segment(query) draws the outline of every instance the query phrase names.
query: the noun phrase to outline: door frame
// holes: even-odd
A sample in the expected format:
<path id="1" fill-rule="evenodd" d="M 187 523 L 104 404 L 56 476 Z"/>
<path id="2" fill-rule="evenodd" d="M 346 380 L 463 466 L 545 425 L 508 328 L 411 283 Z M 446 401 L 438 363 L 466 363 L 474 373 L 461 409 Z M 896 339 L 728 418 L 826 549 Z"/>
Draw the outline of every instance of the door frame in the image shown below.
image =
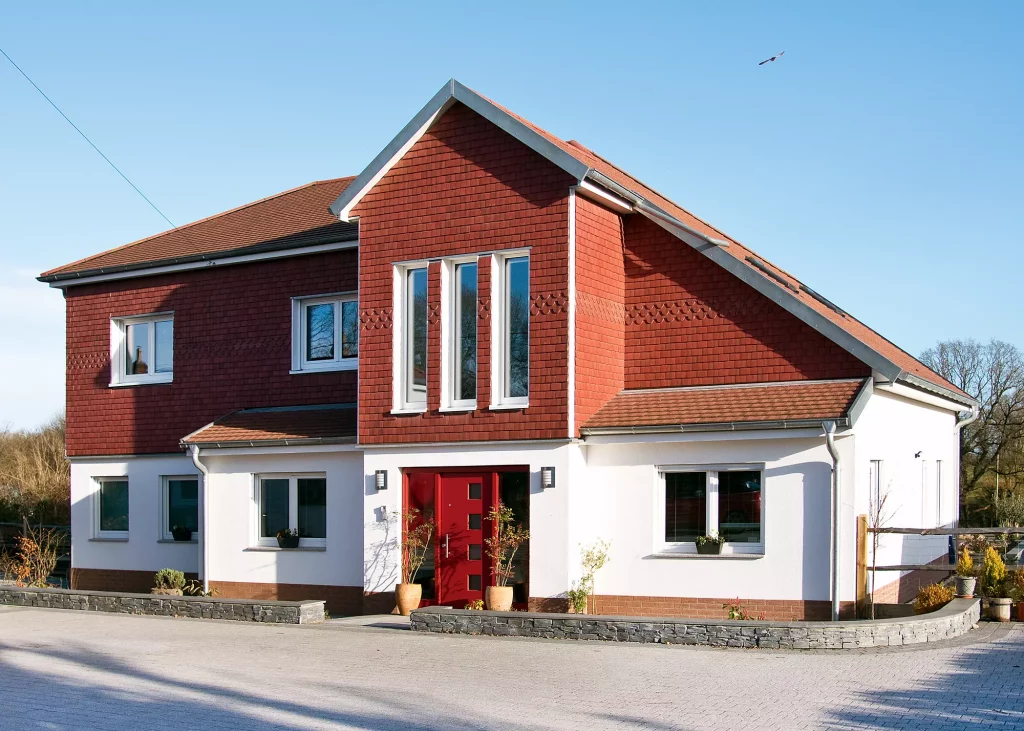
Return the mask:
<path id="1" fill-rule="evenodd" d="M 443 475 L 462 475 L 466 474 L 486 476 L 490 475 L 493 492 L 491 504 L 496 504 L 500 496 L 500 474 L 514 472 L 530 473 L 530 467 L 526 465 L 485 465 L 483 466 L 433 467 L 406 467 L 400 468 L 402 476 L 402 514 L 407 513 L 409 509 L 409 497 L 408 480 L 410 474 L 431 474 L 433 478 L 434 501 L 435 511 L 441 500 L 441 479 Z M 434 548 L 434 565 L 438 567 L 440 560 L 440 525 L 435 520 L 435 530 L 433 538 Z M 527 603 L 519 602 L 514 603 L 513 608 L 520 610 L 527 610 L 529 595 L 529 567 L 527 567 L 526 587 Z M 436 595 L 434 599 L 422 599 L 420 606 L 424 607 L 438 605 Z M 401 522 L 401 539 L 403 539 L 407 527 L 403 518 Z M 487 562 L 487 567 L 490 572 L 488 579 L 493 575 L 494 562 Z M 530 492 L 528 484 L 527 491 L 528 505 Z M 400 539 L 400 550 L 403 543 Z M 485 587 L 490 584 L 485 581 Z"/>

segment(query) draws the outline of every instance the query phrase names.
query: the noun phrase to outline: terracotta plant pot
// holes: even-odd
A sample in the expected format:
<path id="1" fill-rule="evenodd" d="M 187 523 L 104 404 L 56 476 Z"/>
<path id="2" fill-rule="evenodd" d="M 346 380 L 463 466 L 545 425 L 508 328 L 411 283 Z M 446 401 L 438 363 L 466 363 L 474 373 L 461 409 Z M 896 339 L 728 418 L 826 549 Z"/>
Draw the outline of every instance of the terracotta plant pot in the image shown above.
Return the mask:
<path id="1" fill-rule="evenodd" d="M 991 619 L 1001 622 L 1009 622 L 1011 618 L 1012 599 L 1008 598 L 989 598 L 990 614 Z"/>
<path id="2" fill-rule="evenodd" d="M 485 590 L 485 604 L 488 609 L 494 611 L 508 611 L 511 609 L 513 600 L 513 587 L 503 586 L 488 586 Z"/>
<path id="3" fill-rule="evenodd" d="M 398 583 L 395 590 L 396 602 L 400 615 L 405 616 L 409 616 L 413 610 L 418 608 L 420 604 L 422 595 L 422 587 L 420 584 Z"/>
<path id="4" fill-rule="evenodd" d="M 159 595 L 182 596 L 183 594 L 182 590 L 174 588 L 154 588 L 150 590 L 152 595 Z"/>
<path id="5" fill-rule="evenodd" d="M 976 577 L 965 577 L 957 576 L 955 581 L 956 585 L 956 596 L 960 598 L 973 598 L 977 580 Z"/>

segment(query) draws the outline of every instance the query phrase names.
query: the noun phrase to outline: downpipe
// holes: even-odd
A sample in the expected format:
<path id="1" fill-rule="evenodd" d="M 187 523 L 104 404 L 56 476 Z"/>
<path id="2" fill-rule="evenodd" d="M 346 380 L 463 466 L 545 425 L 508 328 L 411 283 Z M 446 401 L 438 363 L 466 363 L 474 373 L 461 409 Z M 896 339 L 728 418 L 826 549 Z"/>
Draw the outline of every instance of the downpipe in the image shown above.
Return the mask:
<path id="1" fill-rule="evenodd" d="M 207 467 L 200 462 L 200 448 L 196 445 L 191 445 L 189 451 L 193 463 L 203 476 L 202 485 L 202 515 L 200 535 L 200 569 L 203 589 L 204 593 L 209 593 L 209 554 L 207 545 L 209 504 L 208 503 L 208 481 L 209 473 Z"/>
<path id="2" fill-rule="evenodd" d="M 955 425 L 957 465 L 956 476 L 958 487 L 956 491 L 956 509 L 954 515 L 954 528 L 959 528 L 960 524 L 961 495 L 959 487 L 961 471 L 960 459 L 962 440 L 962 431 L 965 427 L 974 422 L 980 417 L 980 408 L 977 404 L 973 406 L 969 415 L 963 419 L 958 419 Z M 956 547 L 954 538 L 954 553 Z M 951 557 L 951 562 L 956 558 Z"/>
<path id="3" fill-rule="evenodd" d="M 831 528 L 831 607 L 832 621 L 838 621 L 840 608 L 839 591 L 840 505 L 839 478 L 840 458 L 834 439 L 836 428 L 836 421 L 826 421 L 822 423 L 827 447 L 833 462 L 832 473 Z"/>

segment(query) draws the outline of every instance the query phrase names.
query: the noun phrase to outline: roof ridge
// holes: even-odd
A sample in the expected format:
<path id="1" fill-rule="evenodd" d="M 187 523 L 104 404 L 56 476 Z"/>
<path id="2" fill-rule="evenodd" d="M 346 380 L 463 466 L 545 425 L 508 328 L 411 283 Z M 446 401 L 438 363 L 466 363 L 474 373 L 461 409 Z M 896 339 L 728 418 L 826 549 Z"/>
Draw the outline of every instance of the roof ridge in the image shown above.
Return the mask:
<path id="1" fill-rule="evenodd" d="M 352 180 L 355 176 L 345 176 L 332 179 L 317 180 L 246 203 L 227 210 L 216 213 L 151 235 L 80 259 L 43 272 L 40 276 L 44 277 L 58 271 L 67 269 L 116 252 L 177 232 L 181 232 L 203 223 L 209 222 L 263 203 L 319 185 L 338 182 L 347 179 Z"/>

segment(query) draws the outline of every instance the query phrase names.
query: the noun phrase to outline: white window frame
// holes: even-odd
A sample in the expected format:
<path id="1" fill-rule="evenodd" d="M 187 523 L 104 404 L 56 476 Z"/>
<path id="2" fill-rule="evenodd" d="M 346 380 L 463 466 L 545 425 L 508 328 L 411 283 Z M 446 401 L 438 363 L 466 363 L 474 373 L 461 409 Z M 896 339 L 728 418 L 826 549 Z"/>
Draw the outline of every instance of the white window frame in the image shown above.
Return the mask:
<path id="1" fill-rule="evenodd" d="M 174 540 L 170 525 L 169 482 L 173 480 L 194 480 L 197 484 L 197 495 L 199 502 L 197 506 L 198 528 L 192 533 L 192 541 L 197 542 L 202 526 L 202 487 L 200 483 L 198 474 L 183 474 L 181 475 L 160 475 L 161 488 L 160 527 L 160 540 L 169 541 Z"/>
<path id="2" fill-rule="evenodd" d="M 480 297 L 479 280 L 479 255 L 445 259 L 441 270 L 442 304 L 442 365 L 445 374 L 441 386 L 441 411 L 471 411 L 477 408 L 478 401 L 476 397 L 472 399 L 460 399 L 454 398 L 459 388 L 459 367 L 461 328 L 461 321 L 459 314 L 461 291 L 458 280 L 458 269 L 460 265 L 473 264 L 477 265 L 477 305 Z M 480 347 L 478 322 L 477 335 L 477 357 L 479 358 Z M 479 379 L 476 386 L 479 394 Z"/>
<path id="3" fill-rule="evenodd" d="M 110 475 L 108 476 L 94 477 L 95 489 L 93 493 L 93 538 L 98 540 L 125 541 L 129 540 L 131 524 L 131 483 L 127 475 Z M 128 521 L 129 529 L 124 531 L 101 530 L 101 491 L 104 482 L 123 482 L 128 484 Z"/>
<path id="4" fill-rule="evenodd" d="M 169 312 L 156 313 L 110 318 L 111 336 L 111 370 L 110 387 L 118 387 L 154 384 L 165 384 L 173 382 L 174 340 L 174 312 Z M 127 331 L 128 325 L 150 324 L 147 346 L 149 350 L 153 371 L 145 374 L 127 374 Z M 172 329 L 172 370 L 168 372 L 156 372 L 156 323 L 170 320 Z"/>
<path id="5" fill-rule="evenodd" d="M 764 555 L 766 539 L 765 511 L 766 507 L 766 480 L 764 463 L 732 463 L 728 464 L 685 465 L 657 465 L 657 474 L 654 505 L 654 553 L 668 555 L 697 555 L 696 542 L 669 542 L 665 540 L 665 521 L 666 475 L 670 473 L 701 472 L 706 474 L 706 522 L 708 534 L 719 531 L 719 472 L 748 471 L 760 473 L 761 496 L 760 505 L 760 529 L 761 539 L 759 543 L 724 543 L 720 555 Z"/>
<path id="6" fill-rule="evenodd" d="M 392 413 L 401 414 L 424 413 L 427 409 L 427 388 L 422 401 L 410 401 L 407 397 L 409 392 L 412 357 L 410 344 L 412 320 L 409 314 L 411 303 L 409 292 L 410 273 L 423 269 L 427 274 L 429 292 L 429 270 L 427 261 L 394 264 L 393 275 L 393 403 Z M 429 347 L 428 349 L 428 374 L 429 372 Z M 429 326 L 429 306 L 428 308 L 428 328 Z"/>
<path id="7" fill-rule="evenodd" d="M 943 526 L 944 506 L 943 464 L 943 460 L 935 460 L 936 494 L 936 527 Z"/>
<path id="8" fill-rule="evenodd" d="M 529 267 L 530 249 L 497 252 L 492 255 L 491 272 L 491 400 L 490 409 L 521 409 L 529 406 L 529 396 L 521 397 L 506 397 L 505 393 L 509 378 L 509 344 L 506 263 L 511 259 L 527 257 Z M 531 350 L 533 345 L 531 336 L 530 341 Z"/>
<path id="9" fill-rule="evenodd" d="M 298 374 L 316 372 L 357 370 L 359 357 L 342 357 L 343 304 L 347 302 L 356 302 L 358 318 L 358 298 L 356 292 L 344 292 L 323 295 L 292 297 L 292 362 L 290 374 Z M 335 354 L 332 360 L 318 360 L 310 361 L 306 359 L 307 348 L 306 311 L 308 307 L 321 304 L 333 304 L 335 308 L 334 334 Z"/>
<path id="10" fill-rule="evenodd" d="M 253 513 L 251 523 L 253 532 L 252 545 L 264 547 L 278 547 L 278 542 L 276 536 L 265 537 L 261 536 L 261 499 L 262 495 L 261 481 L 265 479 L 289 479 L 289 529 L 298 532 L 298 499 L 297 480 L 302 479 L 322 479 L 326 480 L 327 476 L 325 472 L 313 473 L 262 473 L 254 475 L 252 498 Z M 326 548 L 329 529 L 329 519 L 325 524 L 325 538 L 300 538 L 299 548 Z M 329 488 L 326 494 L 329 503 Z"/>

